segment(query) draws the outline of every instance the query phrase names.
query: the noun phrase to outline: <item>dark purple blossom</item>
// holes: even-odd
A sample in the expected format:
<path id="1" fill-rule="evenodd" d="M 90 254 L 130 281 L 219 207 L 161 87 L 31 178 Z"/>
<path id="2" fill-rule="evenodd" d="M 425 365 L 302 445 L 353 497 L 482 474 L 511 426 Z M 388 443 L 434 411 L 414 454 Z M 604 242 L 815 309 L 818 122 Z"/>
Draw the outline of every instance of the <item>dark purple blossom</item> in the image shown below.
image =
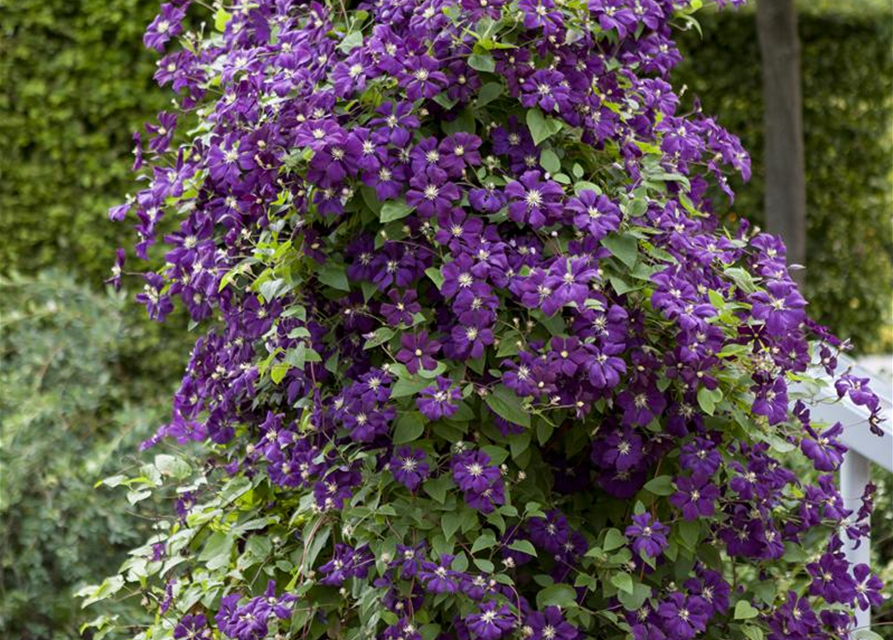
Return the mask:
<path id="1" fill-rule="evenodd" d="M 389 467 L 395 479 L 412 491 L 416 491 L 429 474 L 429 465 L 425 462 L 426 456 L 424 451 L 411 449 L 407 447 L 401 447 L 392 456 L 389 463 Z"/>
<path id="2" fill-rule="evenodd" d="M 418 408 L 423 415 L 431 420 L 437 420 L 446 417 L 450 417 L 458 411 L 458 403 L 461 399 L 461 391 L 455 387 L 450 379 L 442 376 L 438 376 L 434 386 L 425 387 L 421 392 L 421 396 L 417 401 Z"/>
<path id="3" fill-rule="evenodd" d="M 625 530 L 625 535 L 632 540 L 631 545 L 634 552 L 655 558 L 659 557 L 668 544 L 667 535 L 670 530 L 667 526 L 652 518 L 651 514 L 646 512 L 632 517 L 633 525 L 628 526 Z"/>

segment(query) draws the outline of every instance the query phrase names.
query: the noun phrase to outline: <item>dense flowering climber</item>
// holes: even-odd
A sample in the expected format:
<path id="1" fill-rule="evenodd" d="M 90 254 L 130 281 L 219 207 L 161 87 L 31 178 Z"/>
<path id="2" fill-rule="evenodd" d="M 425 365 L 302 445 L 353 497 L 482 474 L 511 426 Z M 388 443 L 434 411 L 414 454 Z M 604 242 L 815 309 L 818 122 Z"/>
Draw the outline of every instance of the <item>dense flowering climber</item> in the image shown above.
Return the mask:
<path id="1" fill-rule="evenodd" d="M 808 318 L 806 305 L 788 271 L 782 242 L 745 224 L 726 229 L 715 212 L 732 196 L 726 172 L 751 173 L 740 141 L 699 109 L 685 107 L 668 78 L 679 58 L 671 26 L 690 24 L 699 2 L 684 0 L 377 0 L 373 3 L 236 0 L 209 14 L 202 5 L 167 1 L 146 34 L 145 45 L 163 52 L 155 79 L 173 91 L 173 107 L 134 138 L 141 189 L 109 217 L 135 225 L 135 257 L 149 261 L 138 300 L 159 321 L 181 305 L 199 333 L 174 400 L 172 417 L 144 447 L 197 444 L 201 458 L 163 453 L 128 485 L 177 486 L 175 509 L 157 524 L 162 557 L 140 549 L 96 600 L 126 588 L 165 598 L 165 610 L 139 637 L 411 639 L 415 640 L 776 638 L 815 640 L 851 637 L 851 608 L 880 603 L 880 581 L 863 565 L 850 567 L 843 550 L 866 534 L 872 495 L 855 514 L 845 507 L 830 475 L 842 462 L 841 427 L 811 420 L 809 386 L 819 374 L 834 376 L 836 393 L 867 409 L 877 433 L 879 402 L 864 381 L 836 368 L 845 345 Z M 119 251 L 111 284 L 121 285 L 125 253 Z"/>

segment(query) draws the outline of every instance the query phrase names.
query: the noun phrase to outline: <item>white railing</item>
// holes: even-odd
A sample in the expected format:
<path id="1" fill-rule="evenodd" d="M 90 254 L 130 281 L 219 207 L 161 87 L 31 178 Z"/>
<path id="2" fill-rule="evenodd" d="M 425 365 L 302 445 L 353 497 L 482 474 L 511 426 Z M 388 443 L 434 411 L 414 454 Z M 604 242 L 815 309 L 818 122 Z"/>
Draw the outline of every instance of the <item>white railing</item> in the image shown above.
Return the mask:
<path id="1" fill-rule="evenodd" d="M 831 384 L 823 390 L 820 397 L 824 401 L 810 408 L 813 421 L 833 424 L 840 421 L 844 428 L 840 441 L 849 449 L 840 468 L 840 490 L 846 508 L 857 512 L 861 505 L 861 498 L 871 478 L 871 463 L 876 464 L 893 473 L 893 383 L 874 374 L 847 358 L 840 358 L 838 372 L 850 367 L 854 376 L 872 379 L 871 389 L 881 397 L 882 415 L 887 420 L 879 425 L 885 434 L 880 437 L 870 432 L 868 422 L 869 412 L 865 407 L 856 405 L 847 397 L 838 401 L 836 392 Z M 847 543 L 846 554 L 852 564 L 870 564 L 870 537 L 862 540 L 857 549 L 853 543 Z M 870 624 L 870 610 L 863 611 L 857 607 L 855 611 L 857 628 L 868 628 Z"/>

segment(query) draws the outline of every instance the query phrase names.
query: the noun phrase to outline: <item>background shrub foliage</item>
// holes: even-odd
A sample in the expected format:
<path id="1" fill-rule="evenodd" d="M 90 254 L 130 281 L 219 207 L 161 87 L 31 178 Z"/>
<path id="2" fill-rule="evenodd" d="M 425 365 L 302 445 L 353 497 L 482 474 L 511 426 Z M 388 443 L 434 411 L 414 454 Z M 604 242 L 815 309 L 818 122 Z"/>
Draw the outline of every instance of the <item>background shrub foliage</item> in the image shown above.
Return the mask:
<path id="1" fill-rule="evenodd" d="M 807 266 L 805 291 L 813 317 L 829 325 L 839 336 L 850 337 L 859 350 L 891 351 L 893 343 L 890 327 L 893 317 L 893 194 L 890 187 L 893 174 L 893 22 L 889 4 L 866 2 L 803 3 L 799 5 L 807 184 Z M 679 38 L 684 61 L 674 72 L 674 81 L 699 98 L 707 112 L 714 113 L 725 126 L 740 136 L 745 147 L 752 152 L 753 178 L 747 186 L 735 175 L 731 179 L 738 196 L 732 214 L 761 222 L 763 200 L 761 73 L 757 63 L 760 57 L 753 9 L 734 12 L 704 12 L 701 18 L 702 32 L 690 31 Z"/>
<path id="2" fill-rule="evenodd" d="M 114 221 L 137 221 L 136 255 L 164 252 L 166 266 L 145 272 L 139 302 L 162 322 L 179 302 L 203 328 L 174 401 L 173 417 L 150 441 L 202 442 L 209 459 L 160 454 L 134 474 L 113 476 L 105 484 L 127 486 L 136 499 L 176 488 L 176 507 L 114 577 L 80 591 L 88 603 L 142 593 L 157 618 L 137 636 L 260 639 L 272 634 L 349 639 L 649 638 L 822 639 L 849 637 L 850 607 L 880 604 L 882 584 L 866 565 L 850 568 L 841 547 L 867 533 L 870 491 L 855 514 L 844 510 L 832 476 L 842 460 L 841 426 L 811 422 L 811 396 L 788 387 L 795 382 L 814 388 L 809 362 L 835 377 L 838 341 L 808 320 L 778 240 L 748 229 L 718 227 L 711 211 L 728 191 L 723 171 L 750 172 L 739 141 L 699 111 L 679 116 L 676 95 L 664 80 L 677 59 L 668 24 L 690 22 L 688 2 L 546 4 L 536 0 L 462 8 L 456 3 L 379 3 L 366 9 L 271 1 L 217 10 L 212 31 L 183 32 L 188 3 L 165 3 L 143 40 L 164 55 L 155 77 L 178 93 L 176 108 L 148 126 L 137 167 L 150 177 L 136 195 L 109 212 Z M 870 409 L 875 433 L 879 402 L 862 381 L 845 372 L 835 379 L 836 393 Z M 103 633 L 119 626 L 103 616 L 90 625 Z M 803 479 L 790 469 L 807 464 L 817 473 Z M 182 33 L 185 49 L 168 47 Z"/>
<path id="3" fill-rule="evenodd" d="M 0 391 L 0 516 L 4 526 L 0 541 L 0 637 L 25 639 L 76 638 L 81 620 L 71 589 L 115 569 L 126 558 L 126 550 L 147 536 L 146 520 L 134 517 L 126 496 L 94 489 L 98 477 L 124 468 L 123 460 L 132 459 L 138 444 L 162 414 L 159 398 L 152 399 L 151 388 L 120 384 L 126 377 L 118 355 L 129 337 L 121 318 L 122 296 L 111 298 L 90 291 L 59 271 L 48 271 L 36 279 L 15 277 L 0 279 Z M 136 406 L 128 392 L 140 397 Z"/>

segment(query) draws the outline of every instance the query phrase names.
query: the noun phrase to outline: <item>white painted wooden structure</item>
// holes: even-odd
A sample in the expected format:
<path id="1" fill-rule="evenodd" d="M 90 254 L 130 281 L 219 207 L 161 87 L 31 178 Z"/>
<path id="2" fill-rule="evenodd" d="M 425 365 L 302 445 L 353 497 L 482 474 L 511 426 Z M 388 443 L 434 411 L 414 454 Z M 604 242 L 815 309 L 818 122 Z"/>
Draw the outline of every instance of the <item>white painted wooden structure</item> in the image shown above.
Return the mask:
<path id="1" fill-rule="evenodd" d="M 881 399 L 881 415 L 887 420 L 879 425 L 885 434 L 880 437 L 870 432 L 868 423 L 869 411 L 864 407 L 856 405 L 846 397 L 838 401 L 835 389 L 830 385 L 820 393 L 821 403 L 810 407 L 813 420 L 833 424 L 840 421 L 844 428 L 840 441 L 849 449 L 840 470 L 840 489 L 846 508 L 856 512 L 860 508 L 863 492 L 871 477 L 871 463 L 893 472 L 893 383 L 874 374 L 847 358 L 840 358 L 838 372 L 852 366 L 852 375 L 872 379 L 871 388 Z M 856 564 L 870 564 L 870 539 L 864 539 L 857 549 L 847 541 L 847 555 L 850 562 Z M 856 608 L 857 629 L 869 628 L 870 623 L 870 612 Z"/>

